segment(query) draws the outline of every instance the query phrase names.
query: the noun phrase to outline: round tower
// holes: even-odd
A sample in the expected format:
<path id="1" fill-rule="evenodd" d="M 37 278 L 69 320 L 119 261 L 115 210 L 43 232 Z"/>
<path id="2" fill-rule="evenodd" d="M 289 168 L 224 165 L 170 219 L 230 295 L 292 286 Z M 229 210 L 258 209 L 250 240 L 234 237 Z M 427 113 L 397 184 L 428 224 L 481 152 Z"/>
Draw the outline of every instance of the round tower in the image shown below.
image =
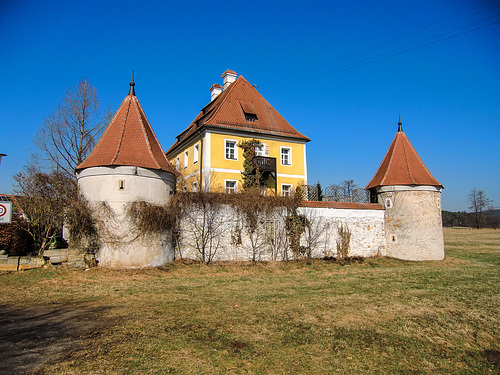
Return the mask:
<path id="1" fill-rule="evenodd" d="M 125 98 L 91 153 L 76 169 L 78 185 L 82 193 L 90 203 L 93 210 L 100 223 L 99 228 L 100 246 L 96 256 L 101 266 L 125 268 L 162 265 L 173 260 L 174 254 L 171 244 L 171 233 L 166 228 L 165 233 L 152 235 L 139 233 L 133 222 L 127 213 L 131 203 L 142 201 L 157 204 L 166 204 L 174 193 L 176 180 L 174 169 L 168 161 L 138 100 L 135 95 L 133 76 L 129 91 Z"/>
<path id="2" fill-rule="evenodd" d="M 441 260 L 445 257 L 441 210 L 441 193 L 443 186 L 434 178 L 420 158 L 403 131 L 401 120 L 399 118 L 398 130 L 386 154 L 375 175 L 365 189 L 369 190 L 372 203 L 378 203 L 385 207 L 386 256 L 407 260 Z"/>

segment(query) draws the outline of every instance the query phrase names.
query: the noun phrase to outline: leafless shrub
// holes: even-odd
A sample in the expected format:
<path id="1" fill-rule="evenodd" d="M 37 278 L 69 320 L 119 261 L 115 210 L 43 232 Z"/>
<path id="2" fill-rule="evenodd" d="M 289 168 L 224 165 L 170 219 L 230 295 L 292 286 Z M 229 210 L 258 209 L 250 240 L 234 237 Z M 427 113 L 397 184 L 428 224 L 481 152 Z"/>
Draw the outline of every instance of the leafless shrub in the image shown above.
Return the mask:
<path id="1" fill-rule="evenodd" d="M 286 230 L 289 240 L 290 249 L 294 255 L 296 259 L 303 258 L 306 254 L 306 247 L 300 245 L 300 239 L 306 228 L 308 224 L 307 218 L 303 215 L 299 215 L 296 213 L 285 218 L 285 224 Z"/>
<path id="2" fill-rule="evenodd" d="M 71 245 L 82 250 L 86 250 L 88 252 L 95 252 L 99 246 L 99 238 L 97 222 L 88 201 L 79 193 L 76 199 L 74 200 L 67 206 L 65 214 L 65 223 L 69 230 Z"/>
<path id="3" fill-rule="evenodd" d="M 309 263 L 312 258 L 312 254 L 319 245 L 321 236 L 326 232 L 327 226 L 321 219 L 316 210 L 306 210 L 303 215 L 306 219 L 306 225 L 304 231 L 304 239 L 306 251 L 306 257 Z"/>
<path id="4" fill-rule="evenodd" d="M 344 259 L 348 257 L 351 235 L 352 234 L 347 224 L 343 224 L 341 221 L 338 226 L 337 252 L 338 258 L 340 259 Z"/>
<path id="5" fill-rule="evenodd" d="M 175 227 L 176 221 L 176 215 L 177 211 L 173 205 L 158 205 L 144 201 L 140 201 L 129 204 L 127 211 L 127 214 L 135 224 L 139 233 L 143 235 L 155 233 L 161 233 L 167 230 L 167 229 Z"/>

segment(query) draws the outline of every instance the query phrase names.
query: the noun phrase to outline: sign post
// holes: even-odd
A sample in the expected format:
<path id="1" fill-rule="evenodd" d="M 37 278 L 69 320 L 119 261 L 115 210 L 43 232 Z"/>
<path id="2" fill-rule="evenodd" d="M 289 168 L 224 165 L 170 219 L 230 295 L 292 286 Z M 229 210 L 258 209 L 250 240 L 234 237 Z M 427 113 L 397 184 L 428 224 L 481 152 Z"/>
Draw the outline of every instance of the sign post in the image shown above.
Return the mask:
<path id="1" fill-rule="evenodd" d="M 0 223 L 8 224 L 11 223 L 12 213 L 12 202 L 1 201 L 0 204 Z"/>

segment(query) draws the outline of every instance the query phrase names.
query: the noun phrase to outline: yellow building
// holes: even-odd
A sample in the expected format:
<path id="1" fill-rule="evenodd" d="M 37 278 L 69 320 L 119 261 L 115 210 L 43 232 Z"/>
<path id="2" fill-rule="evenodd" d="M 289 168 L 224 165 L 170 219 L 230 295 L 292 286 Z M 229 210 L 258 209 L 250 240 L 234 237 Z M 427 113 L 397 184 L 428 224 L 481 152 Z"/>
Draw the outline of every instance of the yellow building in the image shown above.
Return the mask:
<path id="1" fill-rule="evenodd" d="M 243 151 L 238 145 L 243 141 L 255 139 L 262 143 L 256 150 L 257 157 L 253 161 L 262 174 L 261 187 L 280 195 L 289 195 L 298 185 L 307 185 L 306 144 L 310 139 L 298 132 L 269 104 L 246 79 L 227 69 L 222 76 L 223 86 L 216 84 L 211 87 L 211 102 L 204 107 L 189 127 L 177 136 L 177 140 L 166 153 L 167 158 L 178 171 L 180 176 L 178 186 L 185 191 L 216 191 L 223 190 L 229 193 L 242 189 Z"/>

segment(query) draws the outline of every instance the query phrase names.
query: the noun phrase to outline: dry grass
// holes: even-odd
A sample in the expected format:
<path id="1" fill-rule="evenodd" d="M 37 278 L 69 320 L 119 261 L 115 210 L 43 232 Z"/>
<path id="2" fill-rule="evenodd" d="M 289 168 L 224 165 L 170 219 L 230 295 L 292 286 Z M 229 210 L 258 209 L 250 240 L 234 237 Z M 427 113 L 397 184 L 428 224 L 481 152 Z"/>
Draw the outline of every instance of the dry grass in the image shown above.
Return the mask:
<path id="1" fill-rule="evenodd" d="M 57 267 L 1 275 L 3 312 L 0 325 L 0 348 L 4 352 L 0 373 L 27 371 L 43 374 L 160 374 L 169 373 L 244 374 L 304 373 L 375 374 L 497 374 L 500 370 L 500 339 L 497 331 L 500 314 L 500 231 L 445 229 L 447 259 L 441 262 L 404 262 L 391 259 L 373 258 L 361 264 L 342 265 L 325 261 L 251 264 L 220 263 L 209 265 L 176 263 L 161 268 L 123 271 L 102 269 L 73 270 Z"/>

